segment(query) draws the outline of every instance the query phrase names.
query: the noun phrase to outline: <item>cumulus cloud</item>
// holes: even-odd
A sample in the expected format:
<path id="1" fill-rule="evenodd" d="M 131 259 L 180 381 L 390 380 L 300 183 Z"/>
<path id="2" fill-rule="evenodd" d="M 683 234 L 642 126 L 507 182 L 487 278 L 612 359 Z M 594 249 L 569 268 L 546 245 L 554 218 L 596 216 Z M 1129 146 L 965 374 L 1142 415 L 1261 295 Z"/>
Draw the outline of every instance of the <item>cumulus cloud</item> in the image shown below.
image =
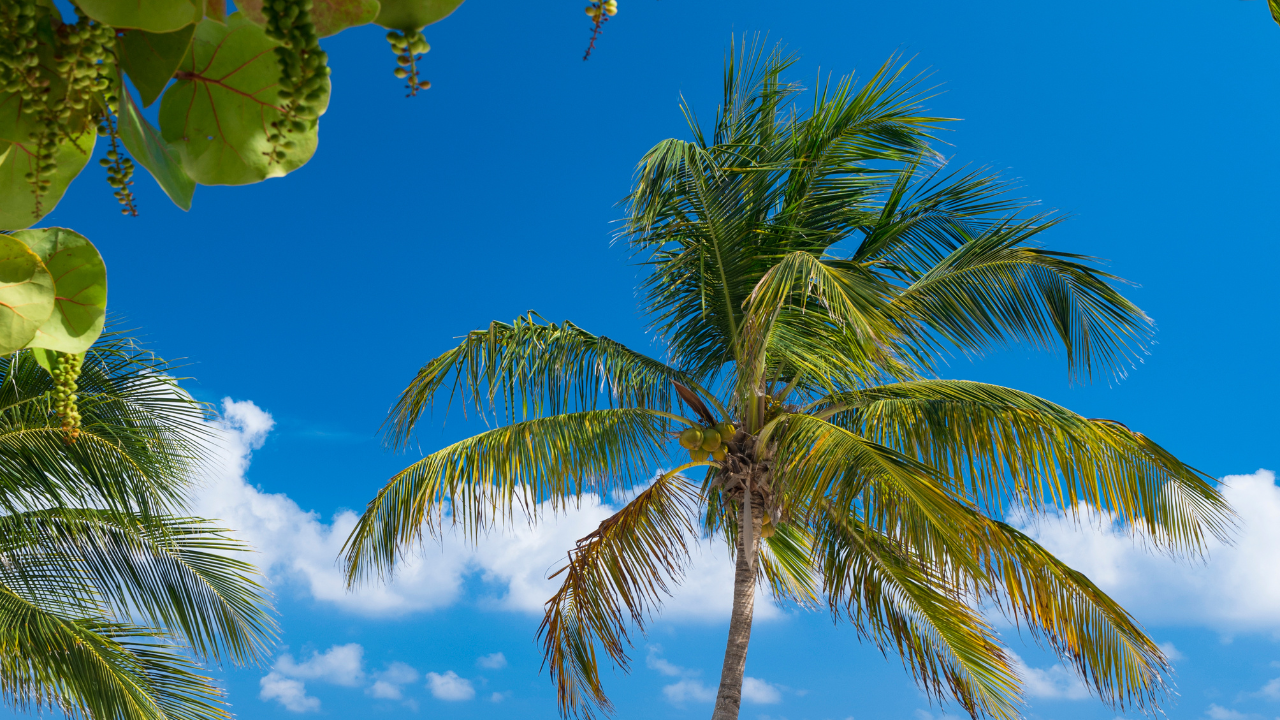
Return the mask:
<path id="1" fill-rule="evenodd" d="M 1178 650 L 1172 642 L 1158 643 L 1159 650 L 1160 649 L 1171 663 L 1185 659 L 1185 655 Z"/>
<path id="2" fill-rule="evenodd" d="M 375 674 L 375 682 L 366 690 L 367 694 L 379 699 L 400 700 L 404 697 L 400 686 L 418 681 L 419 675 L 418 670 L 402 662 L 392 662 L 382 672 Z"/>
<path id="3" fill-rule="evenodd" d="M 477 659 L 476 664 L 480 667 L 488 669 L 501 669 L 507 666 L 507 660 L 502 652 L 496 652 Z"/>
<path id="4" fill-rule="evenodd" d="M 1264 685 L 1260 689 L 1257 694 L 1263 697 L 1274 700 L 1280 700 L 1280 676 L 1271 680 Z"/>
<path id="5" fill-rule="evenodd" d="M 748 701 L 759 704 L 775 704 L 781 702 L 782 698 L 779 688 L 761 679 L 744 676 L 742 688 L 742 698 Z"/>
<path id="6" fill-rule="evenodd" d="M 276 700 L 287 710 L 299 713 L 319 710 L 321 704 L 319 699 L 307 695 L 304 682 L 287 678 L 274 671 L 260 679 L 260 699 L 267 701 Z"/>
<path id="7" fill-rule="evenodd" d="M 664 686 L 663 693 L 670 702 L 677 704 L 682 704 L 687 701 L 702 702 L 711 702 L 715 700 L 715 690 L 705 685 L 699 680 L 688 678 L 676 683 Z"/>
<path id="8" fill-rule="evenodd" d="M 1075 671 L 1058 664 L 1046 669 L 1030 667 L 1017 653 L 1011 653 L 1013 665 L 1023 681 L 1025 694 L 1030 698 L 1077 700 L 1090 698 L 1089 691 Z"/>
<path id="9" fill-rule="evenodd" d="M 426 674 L 427 688 L 435 698 L 446 701 L 462 701 L 472 699 L 475 695 L 474 687 L 470 681 L 457 675 L 454 671 L 450 670 L 441 675 L 431 671 Z"/>
<path id="10" fill-rule="evenodd" d="M 1242 713 L 1222 707 L 1216 704 L 1211 704 L 1206 711 L 1206 716 L 1212 720 L 1243 720 L 1250 717 Z"/>
<path id="11" fill-rule="evenodd" d="M 253 451 L 260 448 L 275 425 L 271 415 L 250 401 L 223 399 L 221 419 L 214 424 L 221 437 L 193 506 L 197 515 L 217 519 L 259 552 L 254 560 L 274 583 L 293 583 L 305 589 L 315 599 L 360 615 L 391 616 L 436 609 L 459 601 L 465 578 L 478 574 L 493 589 L 486 604 L 503 609 L 540 615 L 557 585 L 545 575 L 564 561 L 566 550 L 618 509 L 616 504 L 589 497 L 573 510 L 554 516 L 547 512 L 536 528 L 520 521 L 504 531 L 488 534 L 475 547 L 452 536 L 425 545 L 398 568 L 393 582 L 365 584 L 348 593 L 338 560 L 342 545 L 359 517 L 353 511 L 340 511 L 326 522 L 317 512 L 305 510 L 284 493 L 270 493 L 245 479 Z M 728 617 L 732 600 L 733 569 L 722 541 L 707 541 L 694 545 L 691 567 L 659 615 L 668 620 L 723 620 Z M 763 592 L 757 595 L 756 620 L 769 620 L 782 614 Z"/>
<path id="12" fill-rule="evenodd" d="M 260 699 L 266 701 L 275 700 L 291 712 L 304 712 L 320 710 L 320 700 L 306 694 L 305 680 L 313 680 L 350 687 L 358 686 L 364 682 L 363 649 L 360 644 L 353 643 L 345 645 L 336 645 L 322 653 L 314 653 L 304 662 L 298 663 L 291 654 L 285 653 L 278 658 L 271 671 L 260 680 Z"/>
<path id="13" fill-rule="evenodd" d="M 363 659 L 363 647 L 355 642 L 344 645 L 336 645 L 322 653 L 315 653 L 305 662 L 297 663 L 291 654 L 286 653 L 280 656 L 273 669 L 284 676 L 305 680 L 316 680 L 351 687 L 361 684 L 364 680 Z"/>
<path id="14" fill-rule="evenodd" d="M 1068 564 L 1087 575 L 1147 625 L 1206 626 L 1224 633 L 1248 631 L 1280 632 L 1280 554 L 1274 551 L 1280 544 L 1280 490 L 1271 471 L 1261 470 L 1249 475 L 1228 476 L 1222 480 L 1224 496 L 1240 516 L 1241 526 L 1232 546 L 1208 540 L 1208 561 L 1175 560 L 1152 552 L 1126 534 L 1110 515 L 1090 514 L 1082 525 L 1061 516 L 1018 524 Z"/>

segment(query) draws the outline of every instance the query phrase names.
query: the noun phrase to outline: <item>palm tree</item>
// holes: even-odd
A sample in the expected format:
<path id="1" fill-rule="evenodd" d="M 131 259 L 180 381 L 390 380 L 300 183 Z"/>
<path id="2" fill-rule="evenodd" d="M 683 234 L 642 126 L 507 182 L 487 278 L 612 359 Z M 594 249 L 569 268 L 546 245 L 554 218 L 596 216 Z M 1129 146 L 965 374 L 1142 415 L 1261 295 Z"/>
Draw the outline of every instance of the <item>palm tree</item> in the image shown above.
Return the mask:
<path id="1" fill-rule="evenodd" d="M 59 710 L 68 716 L 102 720 L 139 720 L 229 718 L 219 690 L 200 670 L 200 661 L 254 662 L 268 652 L 275 632 L 272 611 L 251 565 L 233 556 L 247 549 L 204 519 L 186 517 L 186 497 L 208 441 L 204 408 L 179 389 L 165 364 L 120 335 L 107 335 L 88 352 L 78 381 L 82 430 L 74 443 L 67 443 L 49 395 L 54 383 L 28 350 L 0 359 L 0 622 L 0 691 L 8 705 L 19 711 Z"/>
<path id="2" fill-rule="evenodd" d="M 952 699 L 973 717 L 1017 718 L 1022 686 L 1010 656 L 983 614 L 996 608 L 1058 652 L 1104 700 L 1118 707 L 1150 707 L 1161 698 L 1168 661 L 1129 614 L 1091 582 L 1004 520 L 1013 507 L 1033 513 L 1109 512 L 1162 549 L 1193 553 L 1230 529 L 1231 514 L 1211 482 L 1151 440 L 1115 421 L 1087 418 L 1009 387 L 936 378 L 935 365 L 948 346 L 970 355 L 1014 340 L 1061 347 L 1075 376 L 1119 371 L 1143 346 L 1151 324 L 1086 257 L 1040 249 L 1035 242 L 1054 220 L 1031 214 L 998 178 L 981 172 L 948 172 L 928 145 L 941 119 L 920 114 L 921 90 L 893 60 L 862 85 L 850 77 L 822 88 L 805 111 L 781 76 L 792 60 L 778 52 L 745 51 L 728 59 L 723 102 L 708 132 L 686 107 L 693 140 L 663 140 L 639 165 L 623 236 L 652 269 L 642 286 L 652 328 L 667 342 L 667 363 L 570 324 L 550 324 L 533 314 L 470 333 L 462 343 L 423 366 L 388 419 L 391 443 L 403 446 L 422 413 L 443 390 L 508 423 L 440 449 L 395 475 L 368 505 L 345 549 L 349 582 L 390 575 L 409 547 L 451 526 L 469 537 L 524 515 L 532 522 L 573 505 L 586 493 L 641 492 L 571 549 L 539 632 L 563 714 L 587 717 L 612 708 L 600 684 L 597 648 L 625 670 L 631 627 L 642 630 L 686 565 L 690 544 L 707 537 L 724 539 L 735 561 L 733 604 L 714 720 L 737 718 L 757 585 L 764 585 L 776 602 L 826 608 L 883 651 L 894 650 L 931 699 Z M 685 474 L 706 467 L 700 483 Z"/>

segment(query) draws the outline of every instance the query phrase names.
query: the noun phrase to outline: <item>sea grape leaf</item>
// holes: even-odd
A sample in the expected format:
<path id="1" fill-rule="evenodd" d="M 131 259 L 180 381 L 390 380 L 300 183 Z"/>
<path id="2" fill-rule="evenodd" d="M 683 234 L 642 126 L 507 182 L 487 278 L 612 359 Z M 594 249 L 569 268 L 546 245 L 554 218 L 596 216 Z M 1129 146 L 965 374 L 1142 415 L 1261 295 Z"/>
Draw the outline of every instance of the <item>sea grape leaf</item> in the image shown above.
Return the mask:
<path id="1" fill-rule="evenodd" d="M 50 186 L 40 197 L 40 214 L 36 213 L 36 198 L 31 186 L 25 179 L 26 173 L 35 169 L 29 142 L 13 142 L 6 157 L 0 165 L 0 230 L 15 230 L 29 227 L 53 210 L 62 198 L 70 184 L 87 164 L 97 139 L 96 132 L 89 130 L 77 137 L 59 142 L 55 155 L 57 167 Z"/>
<path id="2" fill-rule="evenodd" d="M 443 19 L 454 12 L 461 4 L 463 0 L 382 0 L 380 12 L 374 22 L 383 27 L 405 31 L 414 31 Z"/>
<path id="3" fill-rule="evenodd" d="M 79 353 L 87 351 L 101 334 L 104 325 L 107 296 L 107 276 L 105 264 L 95 246 L 84 236 L 65 228 L 51 227 L 14 232 L 12 237 L 25 243 L 42 261 L 53 279 L 55 294 L 55 307 L 48 319 L 41 324 L 27 347 L 42 348 L 67 353 Z"/>
<path id="4" fill-rule="evenodd" d="M 157 33 L 168 33 L 200 21 L 204 13 L 204 3 L 200 0 L 193 3 L 189 0 L 78 0 L 76 4 L 79 9 L 91 18 L 117 29 L 134 29 Z"/>
<path id="5" fill-rule="evenodd" d="M 117 47 L 120 64 L 138 90 L 143 107 L 148 107 L 158 98 L 172 78 L 189 46 L 196 26 L 192 24 L 171 33 L 154 33 L 138 30 L 126 30 L 117 40 Z"/>
<path id="6" fill-rule="evenodd" d="M 54 279 L 37 254 L 24 243 L 12 236 L 0 234 L 0 354 L 9 354 L 22 348 L 35 337 L 37 330 L 48 321 L 55 309 Z"/>
<path id="7" fill-rule="evenodd" d="M 126 149 L 138 163 L 148 170 L 171 200 L 184 211 L 189 211 L 196 185 L 183 167 L 178 153 L 142 115 L 125 86 L 117 85 L 116 91 L 120 99 L 118 116 L 120 137 Z"/>
<path id="8" fill-rule="evenodd" d="M 163 94 L 159 113 L 161 136 L 178 151 L 184 168 L 196 183 L 207 185 L 237 185 L 253 183 L 287 174 L 306 163 L 314 153 L 318 142 L 318 121 L 311 121 L 305 131 L 288 134 L 297 146 L 278 162 L 269 162 L 271 123 L 281 118 L 277 94 L 279 67 L 273 51 L 278 45 L 240 11 L 229 16 L 225 25 L 207 19 L 197 26 L 191 49 L 185 56 L 176 74 L 176 82 Z M 324 79 L 323 97 L 313 105 L 324 111 L 329 99 L 329 80 Z"/>
<path id="9" fill-rule="evenodd" d="M 378 0 L 315 0 L 311 12 L 311 20 L 319 37 L 326 37 L 334 35 L 347 28 L 369 24 L 379 15 L 380 5 Z M 262 11 L 262 0 L 242 0 L 236 4 L 238 9 L 256 24 L 265 26 L 266 18 Z"/>
<path id="10" fill-rule="evenodd" d="M 463 0 L 381 0 L 381 9 L 374 22 L 379 25 L 391 29 L 406 31 L 415 31 L 441 20 L 454 12 L 461 4 Z"/>
<path id="11" fill-rule="evenodd" d="M 51 375 L 53 374 L 53 369 L 55 362 L 56 352 L 42 348 L 31 348 L 30 351 L 37 363 Z"/>
<path id="12" fill-rule="evenodd" d="M 226 4 L 225 0 L 204 0 L 204 16 L 217 22 L 225 24 L 226 20 Z"/>

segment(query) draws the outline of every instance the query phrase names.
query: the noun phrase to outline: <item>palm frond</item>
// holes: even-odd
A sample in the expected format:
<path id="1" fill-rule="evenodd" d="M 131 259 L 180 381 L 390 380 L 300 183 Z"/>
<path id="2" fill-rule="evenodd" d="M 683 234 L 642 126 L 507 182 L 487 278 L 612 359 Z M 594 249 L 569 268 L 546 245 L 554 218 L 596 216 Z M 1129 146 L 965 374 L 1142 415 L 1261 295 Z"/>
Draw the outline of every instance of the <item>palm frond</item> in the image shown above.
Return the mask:
<path id="1" fill-rule="evenodd" d="M 236 662 L 254 662 L 264 658 L 274 641 L 275 625 L 263 588 L 253 578 L 258 574 L 255 566 L 229 555 L 248 551 L 244 544 L 227 538 L 207 520 L 138 514 L 129 515 L 93 509 L 55 508 L 0 516 L 0 581 L 27 596 L 87 595 L 106 604 L 107 614 L 119 617 L 137 616 L 148 625 L 178 636 L 199 658 L 221 661 L 224 656 Z M 66 592 L 67 583 L 89 586 L 83 592 Z"/>
<path id="2" fill-rule="evenodd" d="M 953 489 L 998 514 L 1017 504 L 1039 513 L 1047 503 L 1061 512 L 1075 515 L 1083 505 L 1117 515 L 1132 529 L 1145 533 L 1158 544 L 1179 551 L 1202 549 L 1206 535 L 1228 540 L 1234 515 L 1206 475 L 1186 465 L 1150 439 L 1110 420 L 1088 419 L 1035 396 L 999 386 L 963 381 L 929 380 L 889 384 L 833 396 L 823 414 L 857 435 L 896 449 L 959 482 Z"/>
<path id="3" fill-rule="evenodd" d="M 534 312 L 509 323 L 492 322 L 487 330 L 472 331 L 462 343 L 426 364 L 401 396 L 386 422 L 388 439 L 395 447 L 404 445 L 423 410 L 431 406 L 445 386 L 451 386 L 451 397 L 460 393 L 462 402 L 480 413 L 499 408 L 511 419 L 525 419 L 608 406 L 670 410 L 673 404 L 672 382 L 699 387 L 689 375 L 604 337 L 591 334 L 570 322 L 546 323 Z"/>
<path id="4" fill-rule="evenodd" d="M 404 548 L 421 540 L 425 529 L 437 533 L 446 519 L 470 538 L 497 523 L 510 522 L 518 508 L 535 520 L 541 503 L 558 512 L 588 492 L 604 494 L 629 488 L 636 479 L 637 468 L 651 466 L 661 458 L 659 450 L 668 440 L 664 427 L 675 415 L 636 407 L 570 413 L 516 423 L 476 435 L 432 453 L 394 476 L 371 501 L 344 545 L 348 580 L 353 583 L 372 572 L 381 576 L 391 572 Z"/>
<path id="5" fill-rule="evenodd" d="M 816 551 L 832 613 L 845 616 L 858 631 L 884 652 L 895 650 L 921 688 L 933 699 L 941 700 L 950 695 L 970 716 L 1015 720 L 1022 686 L 1010 658 L 984 619 L 963 600 L 963 588 L 952 583 L 949 572 L 926 555 L 918 555 L 911 546 L 895 542 L 863 522 L 837 510 L 816 516 Z"/>
<path id="6" fill-rule="evenodd" d="M 696 488 L 678 474 L 700 463 L 689 463 L 662 475 L 619 511 L 602 522 L 596 530 L 579 540 L 569 553 L 567 563 L 549 577 L 565 574 L 560 588 L 550 600 L 538 633 L 544 649 L 544 660 L 556 685 L 561 714 L 590 719 L 601 711 L 608 713 L 613 709 L 600 682 L 595 646 L 599 642 L 613 663 L 626 671 L 629 661 L 626 650 L 630 647 L 628 623 L 643 633 L 646 619 L 669 593 L 669 584 L 680 579 L 688 554 L 688 543 L 696 538 L 692 521 L 698 504 Z"/>
<path id="7" fill-rule="evenodd" d="M 1066 352 L 1068 368 L 1072 376 L 1090 377 L 1097 367 L 1123 375 L 1124 365 L 1141 355 L 1153 329 L 1150 319 L 1111 285 L 1115 277 L 1079 261 L 1092 258 L 1026 246 L 1036 235 L 1057 223 L 1038 217 L 1000 224 L 960 245 L 900 293 L 893 301 L 894 315 L 909 327 L 920 327 L 971 353 L 1019 339 L 1050 349 L 1059 341 Z"/>
<path id="8" fill-rule="evenodd" d="M 58 614 L 19 596 L 6 587 L 0 586 L 0 691 L 12 708 L 25 712 L 56 708 L 70 715 L 106 720 L 230 720 L 219 691 L 176 647 L 165 643 L 163 635 L 147 628 Z"/>

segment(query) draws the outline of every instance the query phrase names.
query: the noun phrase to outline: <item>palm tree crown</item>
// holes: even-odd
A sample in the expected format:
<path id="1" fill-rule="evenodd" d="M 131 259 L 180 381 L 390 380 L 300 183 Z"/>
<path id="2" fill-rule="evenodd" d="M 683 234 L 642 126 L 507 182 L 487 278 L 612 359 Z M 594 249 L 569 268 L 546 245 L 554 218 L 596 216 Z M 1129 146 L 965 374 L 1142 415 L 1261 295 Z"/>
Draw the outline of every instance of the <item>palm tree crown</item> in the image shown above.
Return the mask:
<path id="1" fill-rule="evenodd" d="M 737 718 L 756 586 L 763 582 L 777 602 L 825 607 L 883 650 L 895 650 L 926 693 L 956 702 L 974 717 L 1017 718 L 1022 686 L 1010 656 L 983 614 L 995 607 L 1057 651 L 1105 702 L 1150 707 L 1163 693 L 1167 660 L 1131 616 L 1087 579 L 1003 520 L 1014 506 L 1031 513 L 1105 510 L 1163 549 L 1192 553 L 1228 531 L 1232 516 L 1209 479 L 1122 423 L 1083 417 L 1045 400 L 1005 387 L 935 378 L 939 353 L 951 347 L 972 355 L 1015 340 L 1063 347 L 1073 376 L 1119 371 L 1143 348 L 1151 323 L 1087 257 L 1041 249 L 1036 237 L 1056 223 L 1010 198 L 1008 185 L 988 173 L 948 171 L 929 146 L 943 119 L 921 114 L 921 91 L 894 60 L 860 85 L 851 77 L 819 90 L 806 110 L 782 75 L 792 61 L 781 53 L 729 54 L 722 104 L 709 131 L 686 108 L 693 139 L 661 141 L 640 163 L 623 236 L 652 269 L 642 287 L 652 326 L 668 343 L 665 363 L 573 325 L 548 323 L 533 314 L 477 331 L 421 369 L 389 416 L 390 440 L 403 445 L 424 409 L 446 388 L 477 409 L 505 413 L 507 424 L 436 451 L 401 472 L 372 500 L 346 545 L 350 581 L 392 572 L 407 547 L 450 524 L 471 535 L 517 516 L 559 511 L 586 493 L 641 492 L 570 550 L 539 633 L 564 713 L 589 717 L 611 707 L 599 680 L 597 648 L 625 669 L 631 627 L 641 629 L 685 568 L 690 544 L 703 537 L 723 538 L 735 558 L 734 604 L 714 719 Z M 701 483 L 686 474 L 705 466 Z"/>
<path id="2" fill-rule="evenodd" d="M 51 402 L 52 379 L 27 350 L 0 359 L 0 611 L 0 692 L 9 706 L 22 711 L 53 709 L 93 720 L 229 719 L 219 688 L 200 670 L 199 661 L 254 662 L 268 652 L 275 631 L 270 606 L 253 566 L 233 556 L 247 550 L 208 521 L 187 516 L 186 502 L 195 470 L 208 443 L 205 410 L 177 387 L 166 365 L 119 335 L 106 335 L 88 352 L 77 384 L 82 425 L 77 441 L 69 445 Z"/>

